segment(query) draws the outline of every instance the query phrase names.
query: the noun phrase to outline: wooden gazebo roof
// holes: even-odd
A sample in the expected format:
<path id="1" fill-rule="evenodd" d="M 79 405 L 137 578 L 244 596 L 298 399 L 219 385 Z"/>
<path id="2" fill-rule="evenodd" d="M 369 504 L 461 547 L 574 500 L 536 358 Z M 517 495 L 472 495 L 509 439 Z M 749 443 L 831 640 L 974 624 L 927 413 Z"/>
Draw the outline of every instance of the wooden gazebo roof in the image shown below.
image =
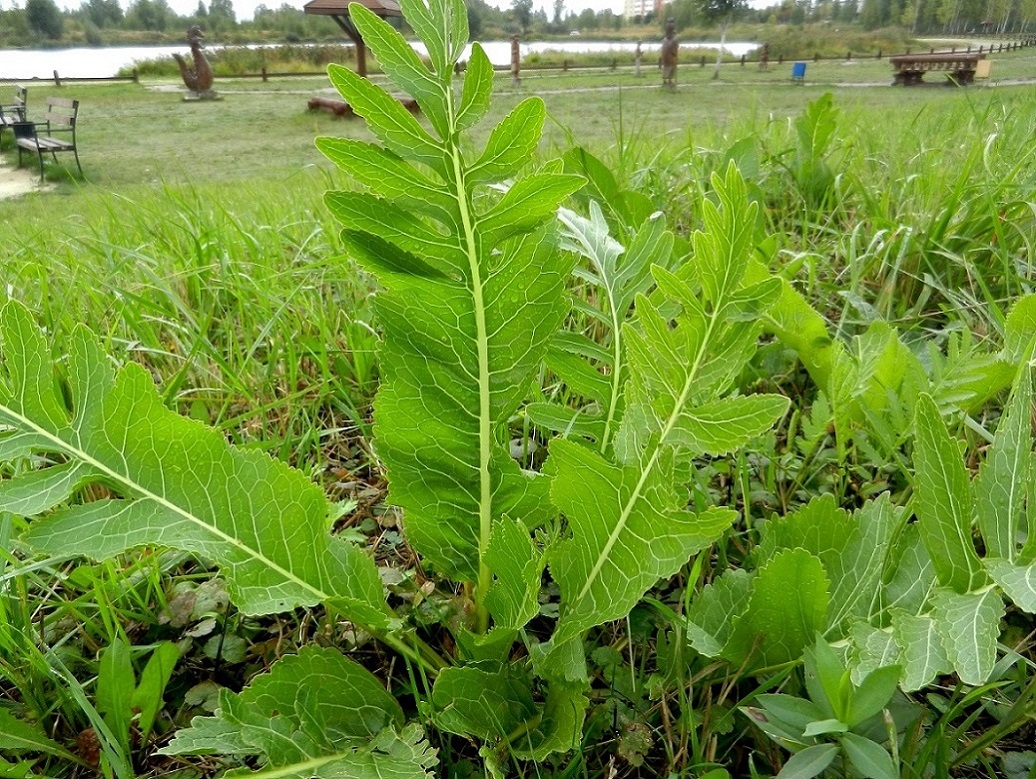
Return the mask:
<path id="1" fill-rule="evenodd" d="M 306 14 L 324 15 L 331 16 L 339 26 L 355 43 L 357 52 L 357 72 L 362 76 L 366 76 L 365 44 L 349 17 L 348 7 L 351 1 L 357 2 L 382 18 L 393 16 L 403 16 L 397 0 L 311 0 L 305 4 L 303 9 Z"/>

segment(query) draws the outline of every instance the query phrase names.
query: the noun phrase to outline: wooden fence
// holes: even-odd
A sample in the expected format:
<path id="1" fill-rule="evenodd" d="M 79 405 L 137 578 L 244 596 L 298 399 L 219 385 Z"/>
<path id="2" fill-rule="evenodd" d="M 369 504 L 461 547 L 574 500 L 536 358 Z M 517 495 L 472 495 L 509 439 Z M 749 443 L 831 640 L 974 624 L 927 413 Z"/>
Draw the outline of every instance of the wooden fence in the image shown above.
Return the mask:
<path id="1" fill-rule="evenodd" d="M 51 78 L 20 78 L 0 77 L 0 84 L 14 83 L 27 85 L 49 83 L 59 87 L 66 83 L 76 83 L 139 82 L 139 73 L 135 68 L 130 76 L 82 77 L 61 76 L 56 70 Z M 940 51 L 947 53 L 966 53 L 993 54 L 1015 51 L 1036 45 L 1036 35 L 1006 35 L 1004 42 L 983 46 L 954 47 Z M 564 60 L 561 65 L 551 64 L 521 64 L 522 72 L 539 71 L 617 70 L 621 60 L 615 56 L 609 64 L 581 64 Z M 269 72 L 265 67 L 258 73 L 222 75 L 215 77 L 220 81 L 239 79 L 259 79 L 263 81 L 296 77 L 314 77 L 327 75 L 325 71 L 287 72 Z M 846 61 L 854 59 L 853 52 L 847 51 L 845 56 L 823 56 L 818 53 L 795 57 L 778 56 L 767 59 L 770 64 L 782 65 L 786 62 L 831 60 Z M 855 59 L 881 59 L 920 53 L 908 48 L 905 52 L 885 53 L 880 50 L 874 54 L 857 53 Z M 743 66 L 760 62 L 756 53 L 752 53 L 756 56 L 742 55 L 738 58 L 724 58 L 724 64 L 738 64 Z M 682 60 L 685 65 L 696 64 L 702 67 L 715 62 L 714 56 L 701 55 L 697 62 Z M 499 72 L 509 72 L 509 64 L 493 68 Z M 630 55 L 622 58 L 622 65 L 628 65 L 632 61 Z M 935 48 L 930 48 L 928 53 L 937 53 Z"/>

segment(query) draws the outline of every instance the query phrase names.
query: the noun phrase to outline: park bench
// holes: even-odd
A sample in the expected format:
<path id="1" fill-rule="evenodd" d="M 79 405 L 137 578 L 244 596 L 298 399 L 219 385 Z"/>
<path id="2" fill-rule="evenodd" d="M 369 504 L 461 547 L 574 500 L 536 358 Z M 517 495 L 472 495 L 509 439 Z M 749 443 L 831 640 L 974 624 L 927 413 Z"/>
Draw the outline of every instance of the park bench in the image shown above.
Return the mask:
<path id="1" fill-rule="evenodd" d="M 0 104 L 0 146 L 2 146 L 2 138 L 4 130 L 11 130 L 13 133 L 13 127 L 16 122 L 22 122 L 27 121 L 26 105 L 27 101 L 27 89 L 22 86 L 18 86 L 15 91 L 15 95 L 12 103 L 8 104 Z"/>
<path id="2" fill-rule="evenodd" d="M 894 70 L 893 85 L 913 86 L 921 83 L 926 72 L 937 71 L 945 73 L 952 84 L 965 85 L 973 83 L 979 61 L 985 59 L 985 53 L 960 52 L 960 53 L 914 54 L 892 56 L 889 60 Z"/>
<path id="3" fill-rule="evenodd" d="M 23 153 L 28 152 L 35 154 L 39 161 L 41 180 L 44 176 L 43 155 L 49 152 L 55 160 L 57 152 L 73 152 L 81 176 L 82 170 L 78 155 L 76 139 L 76 129 L 79 101 L 70 99 L 48 97 L 46 101 L 46 110 L 42 122 L 16 122 L 13 127 L 19 152 L 18 163 L 20 168 Z"/>

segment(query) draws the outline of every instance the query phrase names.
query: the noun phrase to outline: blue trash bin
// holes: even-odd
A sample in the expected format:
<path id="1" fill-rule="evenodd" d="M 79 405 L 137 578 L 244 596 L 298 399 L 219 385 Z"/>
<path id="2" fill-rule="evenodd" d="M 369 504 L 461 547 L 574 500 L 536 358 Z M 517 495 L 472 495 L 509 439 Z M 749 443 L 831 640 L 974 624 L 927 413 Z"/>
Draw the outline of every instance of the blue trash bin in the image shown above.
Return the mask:
<path id="1" fill-rule="evenodd" d="M 792 79 L 798 81 L 803 81 L 805 76 L 807 62 L 794 62 L 792 69 Z"/>

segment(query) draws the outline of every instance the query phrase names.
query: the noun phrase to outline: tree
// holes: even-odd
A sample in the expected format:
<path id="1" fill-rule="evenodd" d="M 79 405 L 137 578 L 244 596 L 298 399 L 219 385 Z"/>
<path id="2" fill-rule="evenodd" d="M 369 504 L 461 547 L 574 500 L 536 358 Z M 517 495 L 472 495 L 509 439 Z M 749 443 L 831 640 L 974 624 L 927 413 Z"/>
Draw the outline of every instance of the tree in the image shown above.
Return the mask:
<path id="1" fill-rule="evenodd" d="M 553 5 L 553 24 L 559 28 L 562 26 L 564 6 L 565 6 L 565 0 L 554 0 Z"/>
<path id="2" fill-rule="evenodd" d="M 171 11 L 166 0 L 136 0 L 130 6 L 123 21 L 123 27 L 127 29 L 139 29 L 164 31 L 171 15 Z"/>
<path id="3" fill-rule="evenodd" d="M 579 29 L 588 30 L 597 29 L 598 25 L 597 15 L 592 8 L 584 8 L 581 12 L 578 18 L 578 23 Z"/>
<path id="4" fill-rule="evenodd" d="M 236 15 L 234 9 L 232 0 L 211 0 L 209 7 L 209 20 L 221 20 L 230 24 L 228 26 L 236 25 Z"/>
<path id="5" fill-rule="evenodd" d="M 478 8 L 472 3 L 467 3 L 466 8 L 469 32 L 469 40 L 477 40 L 481 33 L 482 27 L 482 17 Z"/>
<path id="6" fill-rule="evenodd" d="M 895 24 L 900 22 L 900 16 L 903 10 L 903 4 L 891 0 L 865 0 L 860 13 L 860 21 L 865 29 L 870 30 Z"/>
<path id="7" fill-rule="evenodd" d="M 25 13 L 27 24 L 31 31 L 40 36 L 55 40 L 60 38 L 63 32 L 63 17 L 54 0 L 27 0 L 25 7 Z"/>
<path id="8" fill-rule="evenodd" d="M 1036 0 L 1021 0 L 1019 7 L 1019 12 L 1022 31 L 1028 31 L 1033 20 L 1036 19 Z"/>
<path id="9" fill-rule="evenodd" d="M 697 0 L 698 6 L 701 13 L 707 20 L 720 23 L 721 27 L 720 38 L 720 44 L 717 54 L 716 66 L 712 77 L 714 81 L 719 78 L 723 49 L 729 24 L 736 15 L 748 8 L 748 0 Z"/>
<path id="10" fill-rule="evenodd" d="M 88 0 L 80 6 L 80 13 L 84 15 L 98 28 L 104 28 L 110 26 L 116 26 L 123 20 L 123 12 L 118 0 Z"/>
<path id="11" fill-rule="evenodd" d="M 0 10 L 0 45 L 28 40 L 30 33 L 23 8 L 22 10 L 15 2 L 10 10 Z"/>
<path id="12" fill-rule="evenodd" d="M 533 0 L 513 0 L 511 8 L 514 18 L 518 25 L 523 34 L 528 30 L 532 16 L 533 6 Z"/>

